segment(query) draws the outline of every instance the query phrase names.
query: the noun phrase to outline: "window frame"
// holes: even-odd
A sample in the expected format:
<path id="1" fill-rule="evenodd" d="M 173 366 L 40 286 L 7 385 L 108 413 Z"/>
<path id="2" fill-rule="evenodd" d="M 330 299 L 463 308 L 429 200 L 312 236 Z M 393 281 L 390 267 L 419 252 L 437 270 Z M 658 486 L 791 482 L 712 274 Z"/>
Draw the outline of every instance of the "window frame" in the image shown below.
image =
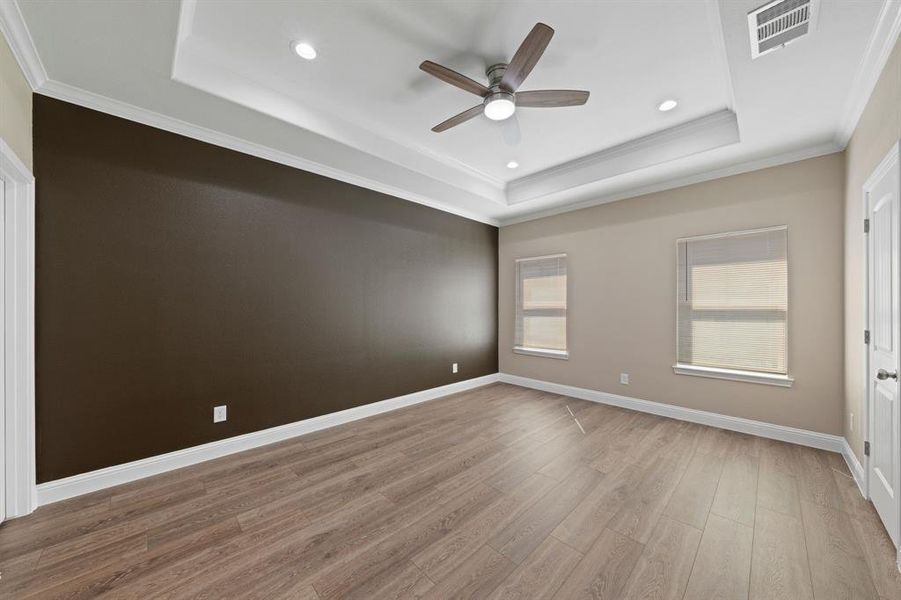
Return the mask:
<path id="1" fill-rule="evenodd" d="M 792 387 L 794 380 L 790 373 L 790 313 L 791 309 L 790 296 L 791 262 L 789 256 L 789 245 L 788 224 L 768 227 L 678 238 L 675 245 L 675 330 L 675 351 L 676 361 L 672 368 L 675 374 L 769 385 L 784 387 Z M 785 231 L 786 245 L 786 302 L 785 325 L 785 374 L 705 366 L 679 362 L 679 314 L 680 304 L 679 293 L 681 256 L 679 250 L 680 244 L 684 242 L 734 237 L 780 230 Z"/>
<path id="2" fill-rule="evenodd" d="M 563 360 L 569 360 L 569 336 L 570 332 L 569 321 L 570 290 L 569 275 L 569 264 L 567 252 L 551 254 L 516 258 L 514 262 L 514 335 L 512 351 L 517 354 Z M 517 305 L 520 300 L 519 293 L 521 283 L 519 273 L 519 267 L 520 263 L 536 260 L 551 259 L 554 258 L 563 258 L 566 262 L 566 286 L 565 291 L 566 305 L 563 310 L 565 323 L 564 327 L 566 342 L 566 349 L 562 350 L 546 348 L 540 348 L 518 345 L 516 343 L 516 334 L 519 315 L 525 316 L 524 311 Z"/>

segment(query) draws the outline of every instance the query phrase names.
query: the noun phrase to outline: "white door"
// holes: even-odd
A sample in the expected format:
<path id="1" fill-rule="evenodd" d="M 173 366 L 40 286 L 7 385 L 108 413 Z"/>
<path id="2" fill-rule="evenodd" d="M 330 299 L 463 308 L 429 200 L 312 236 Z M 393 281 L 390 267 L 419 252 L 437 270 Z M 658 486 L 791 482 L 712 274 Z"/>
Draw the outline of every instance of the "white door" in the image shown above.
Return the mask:
<path id="1" fill-rule="evenodd" d="M 868 250 L 868 316 L 870 335 L 868 370 L 869 381 L 868 390 L 868 430 L 870 447 L 869 466 L 869 491 L 871 499 L 896 547 L 901 543 L 901 419 L 898 374 L 901 351 L 899 312 L 899 239 L 901 232 L 899 217 L 899 187 L 901 183 L 897 144 L 867 182 L 864 189 L 869 221 Z"/>

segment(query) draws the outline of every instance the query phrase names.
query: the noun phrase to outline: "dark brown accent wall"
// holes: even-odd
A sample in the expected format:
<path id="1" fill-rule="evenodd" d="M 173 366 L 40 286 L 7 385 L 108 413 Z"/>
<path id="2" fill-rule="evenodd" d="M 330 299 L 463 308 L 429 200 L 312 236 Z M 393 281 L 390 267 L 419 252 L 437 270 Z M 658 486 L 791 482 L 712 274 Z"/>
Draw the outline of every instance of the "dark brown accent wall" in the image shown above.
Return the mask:
<path id="1" fill-rule="evenodd" d="M 43 482 L 497 372 L 497 229 L 410 202 L 38 95 L 34 96 L 34 145 L 37 203 L 36 296 L 37 476 Z M 228 404 L 228 422 L 212 424 L 212 407 Z M 451 374 L 451 362 L 460 363 L 460 373 Z"/>

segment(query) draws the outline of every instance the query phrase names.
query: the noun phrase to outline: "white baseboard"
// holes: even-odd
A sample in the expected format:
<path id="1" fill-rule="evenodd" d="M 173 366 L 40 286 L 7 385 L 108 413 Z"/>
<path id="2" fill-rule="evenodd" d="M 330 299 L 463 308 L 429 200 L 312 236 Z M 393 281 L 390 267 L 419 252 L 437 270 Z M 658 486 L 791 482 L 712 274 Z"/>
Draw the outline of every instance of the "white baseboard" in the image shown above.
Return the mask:
<path id="1" fill-rule="evenodd" d="M 867 497 L 865 479 L 865 472 L 862 465 L 855 455 L 846 439 L 843 438 L 842 448 L 841 452 L 848 468 L 862 495 L 865 499 Z"/>
<path id="2" fill-rule="evenodd" d="M 843 437 L 650 401 L 556 383 L 499 373 L 463 381 L 272 428 L 140 460 L 37 485 L 37 504 L 41 506 L 217 458 L 281 441 L 305 434 L 468 390 L 498 381 L 633 410 L 836 452 L 843 455 L 856 482 L 863 492 L 863 469 Z"/>
<path id="3" fill-rule="evenodd" d="M 720 428 L 835 452 L 841 453 L 845 441 L 843 437 L 753 420 L 644 400 L 583 388 L 528 378 L 504 373 L 499 373 L 499 381 L 590 401 L 671 418 Z"/>
<path id="4" fill-rule="evenodd" d="M 37 504 L 41 506 L 217 458 L 281 441 L 305 434 L 476 388 L 499 381 L 497 373 L 429 389 L 300 421 L 131 462 L 101 469 L 37 485 Z"/>

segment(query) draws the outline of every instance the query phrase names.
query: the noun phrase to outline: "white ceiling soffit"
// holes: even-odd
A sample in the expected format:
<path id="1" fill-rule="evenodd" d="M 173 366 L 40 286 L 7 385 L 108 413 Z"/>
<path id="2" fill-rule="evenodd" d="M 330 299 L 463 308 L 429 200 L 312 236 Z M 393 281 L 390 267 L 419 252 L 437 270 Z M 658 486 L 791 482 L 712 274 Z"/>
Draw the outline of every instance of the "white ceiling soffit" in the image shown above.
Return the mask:
<path id="1" fill-rule="evenodd" d="M 781 50 L 751 60 L 747 16 L 762 0 L 559 2 L 305 2 L 180 2 L 77 0 L 65 3 L 1 0 L 0 27 L 35 91 L 133 120 L 491 223 L 510 223 L 835 151 L 844 147 L 901 30 L 901 0 L 860 1 L 818 0 L 816 29 Z M 480 117 L 440 135 L 428 131 L 432 125 L 480 101 L 417 70 L 418 63 L 428 58 L 482 81 L 487 64 L 508 60 L 530 28 L 540 20 L 557 29 L 555 37 L 522 89 L 571 88 L 592 90 L 585 107 L 518 110 L 519 142 L 503 126 Z M 310 40 L 320 53 L 315 61 L 303 61 L 289 52 L 294 40 Z M 677 109 L 663 114 L 655 109 L 667 97 L 679 100 Z M 521 164 L 515 171 L 505 168 L 510 159 Z"/>
<path id="2" fill-rule="evenodd" d="M 740 140 L 736 115 L 730 110 L 722 110 L 715 113 L 591 154 L 510 182 L 507 188 L 507 199 L 509 204 L 522 203 L 551 194 L 561 192 L 627 173 L 739 142 Z"/>

